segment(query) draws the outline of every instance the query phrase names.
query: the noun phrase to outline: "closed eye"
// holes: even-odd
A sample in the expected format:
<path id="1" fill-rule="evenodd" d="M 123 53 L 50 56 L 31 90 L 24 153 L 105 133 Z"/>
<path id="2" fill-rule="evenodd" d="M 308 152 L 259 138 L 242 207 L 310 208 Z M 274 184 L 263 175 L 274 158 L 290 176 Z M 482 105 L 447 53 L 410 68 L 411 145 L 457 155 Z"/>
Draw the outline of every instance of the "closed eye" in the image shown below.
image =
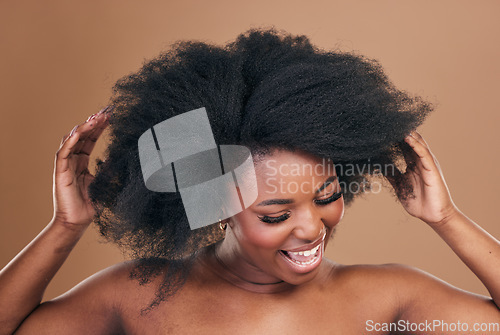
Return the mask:
<path id="1" fill-rule="evenodd" d="M 287 212 L 277 217 L 266 216 L 258 217 L 262 222 L 273 224 L 271 223 L 278 223 L 287 220 L 290 216 L 290 212 Z"/>
<path id="2" fill-rule="evenodd" d="M 290 217 L 291 213 L 287 212 L 277 217 L 267 216 L 261 216 L 257 217 L 263 222 L 271 224 L 276 223 L 278 223 L 286 220 Z M 336 192 L 331 195 L 330 197 L 323 199 L 317 199 L 316 198 L 315 203 L 322 206 L 325 205 L 329 204 L 339 199 L 343 194 L 342 190 L 341 192 Z"/>
<path id="3" fill-rule="evenodd" d="M 331 203 L 339 199 L 343 194 L 343 193 L 341 190 L 340 192 L 336 192 L 331 195 L 330 197 L 323 199 L 319 199 L 315 200 L 315 203 L 319 205 L 326 205 Z"/>

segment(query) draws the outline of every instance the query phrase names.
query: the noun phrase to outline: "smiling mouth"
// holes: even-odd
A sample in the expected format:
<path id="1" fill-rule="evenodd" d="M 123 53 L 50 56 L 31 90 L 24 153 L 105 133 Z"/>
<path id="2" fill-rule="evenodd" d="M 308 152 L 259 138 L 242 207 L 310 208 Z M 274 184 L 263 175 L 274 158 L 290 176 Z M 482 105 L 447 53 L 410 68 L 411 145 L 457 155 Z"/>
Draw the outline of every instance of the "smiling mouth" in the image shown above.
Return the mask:
<path id="1" fill-rule="evenodd" d="M 313 263 L 317 260 L 321 253 L 320 249 L 323 245 L 323 241 L 315 247 L 309 250 L 300 251 L 296 252 L 281 250 L 278 251 L 283 254 L 288 259 L 298 265 L 309 265 Z"/>

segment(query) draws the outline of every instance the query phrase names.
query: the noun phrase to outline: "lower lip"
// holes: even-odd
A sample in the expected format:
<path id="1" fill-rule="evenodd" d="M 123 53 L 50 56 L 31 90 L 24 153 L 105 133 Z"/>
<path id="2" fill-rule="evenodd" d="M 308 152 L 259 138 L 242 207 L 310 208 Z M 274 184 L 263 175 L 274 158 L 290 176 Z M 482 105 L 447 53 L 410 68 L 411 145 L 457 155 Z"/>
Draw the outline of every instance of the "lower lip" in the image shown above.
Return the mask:
<path id="1" fill-rule="evenodd" d="M 319 266 L 323 257 L 324 245 L 324 239 L 321 243 L 319 248 L 314 258 L 311 263 L 305 264 L 300 264 L 291 259 L 282 252 L 280 251 L 278 252 L 284 260 L 290 269 L 294 272 L 303 274 L 308 273 L 312 271 Z"/>

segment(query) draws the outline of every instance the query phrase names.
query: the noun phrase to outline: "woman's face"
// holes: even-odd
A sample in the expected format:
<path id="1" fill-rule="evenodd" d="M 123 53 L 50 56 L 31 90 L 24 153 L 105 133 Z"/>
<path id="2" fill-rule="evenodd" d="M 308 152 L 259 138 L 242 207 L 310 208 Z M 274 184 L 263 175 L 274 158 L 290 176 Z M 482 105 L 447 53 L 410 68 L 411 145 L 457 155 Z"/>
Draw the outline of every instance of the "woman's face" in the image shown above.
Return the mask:
<path id="1" fill-rule="evenodd" d="M 303 152 L 275 151 L 256 162 L 255 170 L 257 179 L 258 193 L 257 199 L 251 206 L 231 218 L 229 225 L 236 241 L 237 252 L 250 264 L 273 278 L 297 285 L 309 281 L 318 273 L 326 245 L 335 227 L 343 217 L 344 203 L 336 173 L 332 162 Z"/>

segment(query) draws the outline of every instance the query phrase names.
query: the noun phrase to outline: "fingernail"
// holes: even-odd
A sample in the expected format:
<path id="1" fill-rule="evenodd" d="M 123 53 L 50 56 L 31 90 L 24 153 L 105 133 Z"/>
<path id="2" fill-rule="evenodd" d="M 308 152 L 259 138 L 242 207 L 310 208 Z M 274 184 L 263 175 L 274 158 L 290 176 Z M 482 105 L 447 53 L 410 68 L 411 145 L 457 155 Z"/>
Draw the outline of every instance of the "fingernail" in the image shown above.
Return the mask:
<path id="1" fill-rule="evenodd" d="M 113 116 L 114 106 L 109 106 L 108 110 L 107 108 L 105 115 L 106 113 L 106 120 L 110 121 L 111 122 L 112 122 Z"/>
<path id="2" fill-rule="evenodd" d="M 108 113 L 112 111 L 113 111 L 114 107 L 113 106 L 109 106 L 109 105 L 104 108 L 98 113 L 99 115 L 104 113 Z"/>
<path id="3" fill-rule="evenodd" d="M 98 112 L 97 115 L 100 115 L 106 111 L 109 107 L 110 106 L 107 106 L 105 107 Z"/>
<path id="4" fill-rule="evenodd" d="M 96 114 L 94 114 L 90 116 L 86 121 L 87 122 L 88 122 L 93 119 L 98 115 Z"/>
<path id="5" fill-rule="evenodd" d="M 76 125 L 72 130 L 69 136 L 70 137 L 74 136 L 73 135 L 76 131 L 78 127 L 78 125 Z"/>
<path id="6" fill-rule="evenodd" d="M 108 114 L 113 112 L 114 110 L 114 106 L 109 106 L 107 107 L 105 112 Z"/>

